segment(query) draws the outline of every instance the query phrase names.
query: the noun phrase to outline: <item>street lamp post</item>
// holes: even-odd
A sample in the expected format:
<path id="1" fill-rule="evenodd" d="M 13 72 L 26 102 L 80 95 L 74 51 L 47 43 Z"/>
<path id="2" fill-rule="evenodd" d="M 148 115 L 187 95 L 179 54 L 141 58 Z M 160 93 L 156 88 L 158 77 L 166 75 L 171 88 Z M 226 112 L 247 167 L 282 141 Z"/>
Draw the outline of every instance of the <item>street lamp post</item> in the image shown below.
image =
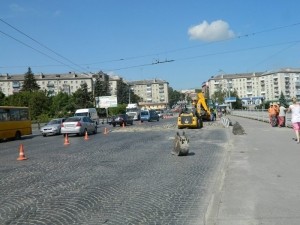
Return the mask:
<path id="1" fill-rule="evenodd" d="M 129 84 L 129 105 L 131 102 L 131 91 L 133 90 Z"/>
<path id="2" fill-rule="evenodd" d="M 129 105 L 131 102 L 131 96 L 130 91 L 131 93 L 130 85 L 129 88 Z"/>

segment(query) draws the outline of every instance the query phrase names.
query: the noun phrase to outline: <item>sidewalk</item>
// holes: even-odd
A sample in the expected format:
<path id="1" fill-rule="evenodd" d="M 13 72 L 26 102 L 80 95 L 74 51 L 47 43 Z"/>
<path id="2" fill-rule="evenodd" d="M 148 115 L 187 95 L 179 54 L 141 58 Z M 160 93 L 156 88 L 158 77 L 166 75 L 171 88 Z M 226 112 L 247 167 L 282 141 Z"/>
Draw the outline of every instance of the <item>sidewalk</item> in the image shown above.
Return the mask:
<path id="1" fill-rule="evenodd" d="M 246 133 L 245 135 L 233 135 L 231 131 L 233 127 L 225 128 L 230 130 L 232 137 L 232 148 L 228 149 L 229 155 L 224 173 L 219 182 L 218 190 L 213 199 L 208 214 L 206 224 L 213 225 L 300 225 L 300 144 L 291 139 L 295 137 L 294 131 L 290 128 L 284 128 L 272 127 L 267 123 L 261 122 L 254 120 L 231 116 L 229 117 L 233 124 L 237 121 L 242 125 Z"/>

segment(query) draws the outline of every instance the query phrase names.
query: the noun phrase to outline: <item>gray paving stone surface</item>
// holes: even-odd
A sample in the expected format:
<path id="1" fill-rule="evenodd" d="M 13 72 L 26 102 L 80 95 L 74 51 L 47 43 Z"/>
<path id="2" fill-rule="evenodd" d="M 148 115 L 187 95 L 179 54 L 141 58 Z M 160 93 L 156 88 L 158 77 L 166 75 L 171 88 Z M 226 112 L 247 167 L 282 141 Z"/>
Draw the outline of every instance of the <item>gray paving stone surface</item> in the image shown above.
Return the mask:
<path id="1" fill-rule="evenodd" d="M 215 185 L 218 172 L 223 165 L 228 150 L 227 145 L 229 138 L 228 130 L 215 123 L 208 123 L 202 130 L 185 130 L 190 140 L 189 156 L 179 157 L 171 154 L 173 139 L 177 130 L 174 121 L 168 123 L 141 125 L 137 124 L 123 128 L 116 128 L 105 135 L 101 129 L 97 135 L 89 135 L 89 140 L 84 140 L 85 137 L 69 136 L 70 145 L 64 145 L 64 140 L 62 136 L 53 136 L 44 138 L 40 136 L 29 137 L 19 141 L 13 141 L 0 143 L 0 224 L 98 224 L 148 224 L 193 225 L 204 224 L 211 193 Z M 17 161 L 19 146 L 22 142 L 27 160 Z"/>

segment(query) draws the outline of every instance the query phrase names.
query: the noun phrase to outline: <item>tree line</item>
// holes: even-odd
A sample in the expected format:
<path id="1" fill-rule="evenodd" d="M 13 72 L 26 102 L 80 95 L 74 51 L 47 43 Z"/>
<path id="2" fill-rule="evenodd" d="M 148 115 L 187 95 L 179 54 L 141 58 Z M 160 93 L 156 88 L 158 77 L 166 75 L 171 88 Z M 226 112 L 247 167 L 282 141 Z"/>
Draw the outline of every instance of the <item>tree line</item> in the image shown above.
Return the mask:
<path id="1" fill-rule="evenodd" d="M 76 109 L 81 108 L 89 108 L 95 106 L 95 96 L 110 96 L 109 76 L 100 71 L 99 74 L 105 78 L 100 80 L 100 76 L 97 76 L 95 83 L 94 89 L 93 91 L 89 91 L 86 83 L 81 84 L 80 88 L 72 94 L 61 92 L 55 95 L 49 91 L 41 90 L 35 79 L 35 78 L 30 66 L 24 77 L 24 82 L 20 91 L 12 95 L 6 96 L 0 91 L 0 105 L 17 106 L 24 106 L 29 107 L 32 120 L 44 122 L 48 121 L 50 118 L 61 117 L 65 117 L 73 115 Z M 140 102 L 142 99 L 131 90 L 130 86 L 121 79 L 117 84 L 117 91 L 118 107 L 110 108 L 108 110 L 109 115 L 114 115 L 120 113 L 124 113 L 126 106 L 129 102 L 129 92 L 130 90 L 131 102 Z M 184 94 L 169 87 L 168 91 L 169 101 L 169 109 L 180 101 L 185 100 L 188 102 L 192 102 L 191 97 Z M 228 93 L 224 91 L 217 91 L 212 94 L 212 100 L 219 105 L 223 104 Z M 238 96 L 236 91 L 230 91 L 230 97 L 236 97 L 237 101 L 232 103 L 232 108 L 237 109 L 242 109 L 242 101 Z M 106 116 L 106 109 L 97 109 L 99 116 Z M 285 105 L 288 105 L 282 92 L 279 101 Z M 269 102 L 262 102 L 264 103 L 257 108 L 268 108 Z M 199 88 L 196 92 L 202 92 Z M 210 98 L 207 95 L 206 98 Z"/>
<path id="2" fill-rule="evenodd" d="M 96 79 L 94 89 L 93 91 L 89 91 L 86 83 L 81 84 L 80 88 L 71 94 L 60 92 L 56 95 L 52 95 L 51 91 L 41 90 L 30 67 L 29 67 L 24 77 L 24 82 L 20 91 L 12 95 L 6 96 L 0 90 L 0 105 L 15 106 L 22 106 L 29 107 L 31 119 L 42 122 L 47 122 L 50 118 L 61 117 L 67 117 L 73 115 L 76 109 L 81 108 L 91 108 L 95 107 L 95 96 L 110 96 L 109 79 L 109 75 L 103 74 L 105 78 L 101 80 L 99 75 Z M 136 102 L 140 101 L 140 97 L 133 93 L 128 84 L 127 85 L 122 79 L 117 85 L 117 91 L 118 107 L 112 108 L 110 114 L 114 114 L 125 111 L 125 108 L 129 101 L 129 92 L 130 90 L 131 101 Z M 98 109 L 99 116 L 106 116 L 106 109 Z"/>

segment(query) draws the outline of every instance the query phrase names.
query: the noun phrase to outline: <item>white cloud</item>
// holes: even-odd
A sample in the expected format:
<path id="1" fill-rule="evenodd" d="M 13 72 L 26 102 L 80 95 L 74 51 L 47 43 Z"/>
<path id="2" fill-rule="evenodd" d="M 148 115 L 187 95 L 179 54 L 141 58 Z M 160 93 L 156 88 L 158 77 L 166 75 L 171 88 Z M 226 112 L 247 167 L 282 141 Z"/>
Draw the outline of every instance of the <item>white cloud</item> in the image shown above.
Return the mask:
<path id="1" fill-rule="evenodd" d="M 189 28 L 188 33 L 190 39 L 194 39 L 209 42 L 222 40 L 232 38 L 235 36 L 234 31 L 230 30 L 229 26 L 227 22 L 220 20 L 216 20 L 218 21 L 213 21 L 210 25 L 207 21 L 203 21 L 202 23 Z"/>

